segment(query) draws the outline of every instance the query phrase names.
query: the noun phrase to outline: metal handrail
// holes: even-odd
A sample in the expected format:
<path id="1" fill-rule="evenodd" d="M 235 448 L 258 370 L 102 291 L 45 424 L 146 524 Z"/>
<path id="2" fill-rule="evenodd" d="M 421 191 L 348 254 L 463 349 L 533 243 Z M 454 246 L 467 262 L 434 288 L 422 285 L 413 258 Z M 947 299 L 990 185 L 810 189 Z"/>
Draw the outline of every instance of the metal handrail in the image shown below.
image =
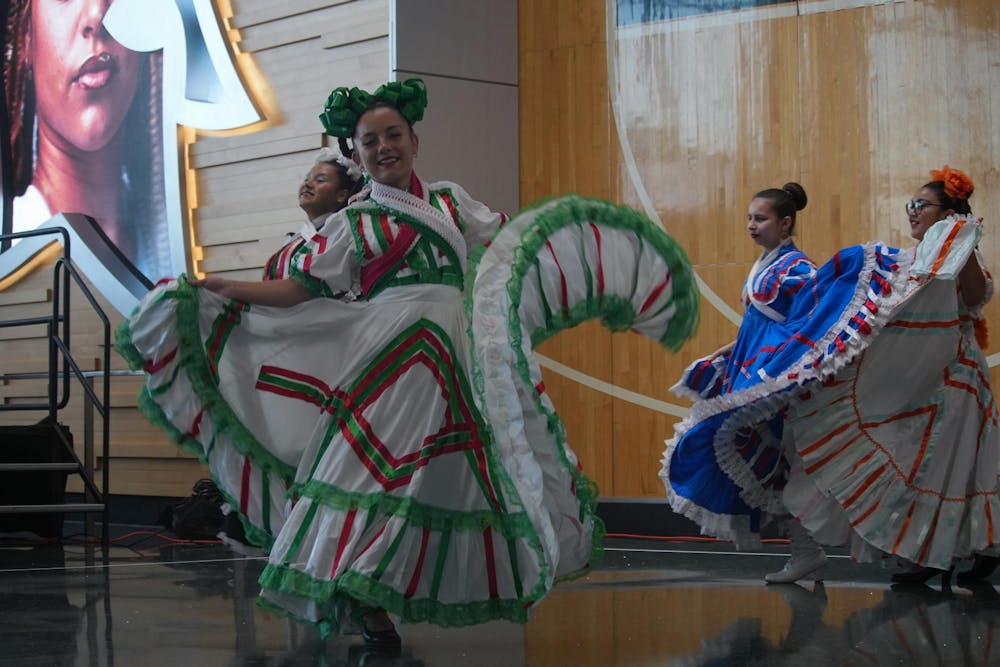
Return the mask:
<path id="1" fill-rule="evenodd" d="M 53 270 L 52 316 L 22 318 L 0 322 L 0 327 L 22 326 L 45 324 L 48 342 L 48 370 L 44 373 L 14 373 L 0 374 L 0 380 L 48 378 L 48 402 L 0 405 L 0 411 L 48 410 L 51 422 L 57 423 L 58 411 L 66 407 L 70 399 L 70 372 L 80 381 L 84 391 L 84 455 L 82 461 L 60 430 L 55 431 L 73 460 L 85 486 L 85 500 L 94 502 L 30 506 L 0 506 L 0 512 L 59 511 L 102 512 L 102 544 L 108 548 L 110 541 L 109 527 L 110 379 L 112 372 L 110 368 L 111 330 L 110 321 L 72 263 L 69 232 L 61 226 L 0 235 L 0 241 L 48 235 L 62 236 L 63 256 L 56 261 Z M 71 279 L 75 282 L 103 324 L 103 354 L 101 371 L 83 371 L 71 355 L 70 298 Z M 94 482 L 94 460 L 92 412 L 95 406 L 102 419 L 102 452 L 104 471 L 100 490 Z M 93 377 L 103 377 L 102 397 L 98 397 L 93 387 Z M 59 393 L 60 357 L 62 361 L 62 391 Z"/>
<path id="2" fill-rule="evenodd" d="M 63 353 L 64 363 L 72 368 L 83 386 L 91 406 L 96 406 L 102 418 L 102 457 L 103 463 L 102 490 L 98 498 L 104 506 L 102 514 L 103 524 L 102 538 L 108 542 L 109 497 L 110 435 L 110 372 L 111 328 L 110 321 L 83 280 L 73 267 L 68 257 L 65 256 L 56 261 L 54 282 L 58 284 L 60 270 L 64 271 L 64 282 L 66 289 L 67 316 L 64 323 L 65 341 L 53 336 L 53 342 Z M 70 276 L 76 282 L 77 286 L 103 324 L 102 387 L 102 398 L 98 401 L 91 382 L 86 379 L 70 354 L 69 347 L 69 320 L 68 313 Z M 85 485 L 92 489 L 96 496 L 96 488 L 92 479 L 92 456 L 85 456 L 91 468 L 90 473 L 82 475 Z M 53 298 L 55 312 L 58 307 L 58 293 Z M 85 433 L 85 450 L 88 449 L 87 440 L 89 433 Z"/>
<path id="3" fill-rule="evenodd" d="M 58 363 L 55 357 L 55 349 L 52 343 L 54 333 L 60 321 L 68 318 L 69 308 L 68 293 L 64 313 L 58 311 L 55 295 L 52 316 L 38 316 L 4 321 L 3 326 L 7 327 L 43 324 L 47 325 L 47 336 L 50 342 L 49 349 L 49 401 L 45 403 L 23 403 L 11 405 L 0 405 L 0 411 L 9 411 L 48 410 L 50 419 L 55 420 L 57 410 L 65 407 L 69 399 L 69 368 L 63 368 L 63 398 L 59 401 L 54 400 L 57 383 Z M 52 227 L 4 234 L 0 235 L 0 246 L 6 241 L 43 236 L 61 236 L 64 258 L 71 257 L 71 238 L 68 231 L 62 227 Z M 54 291 L 58 293 L 58 276 L 54 278 Z M 65 330 L 66 339 L 68 340 L 68 324 Z M 68 292 L 68 281 L 65 289 Z"/>

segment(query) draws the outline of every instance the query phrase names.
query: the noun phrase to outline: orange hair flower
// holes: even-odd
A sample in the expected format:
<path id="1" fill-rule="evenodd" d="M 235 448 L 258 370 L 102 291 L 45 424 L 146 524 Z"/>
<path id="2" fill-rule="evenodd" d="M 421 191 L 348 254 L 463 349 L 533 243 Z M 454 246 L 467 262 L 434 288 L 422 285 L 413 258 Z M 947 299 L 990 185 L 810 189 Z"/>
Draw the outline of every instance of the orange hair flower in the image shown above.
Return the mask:
<path id="1" fill-rule="evenodd" d="M 944 184 L 944 190 L 947 196 L 953 199 L 967 200 L 974 190 L 974 186 L 972 180 L 963 172 L 945 165 L 941 170 L 931 170 L 931 176 L 933 181 L 942 181 Z"/>

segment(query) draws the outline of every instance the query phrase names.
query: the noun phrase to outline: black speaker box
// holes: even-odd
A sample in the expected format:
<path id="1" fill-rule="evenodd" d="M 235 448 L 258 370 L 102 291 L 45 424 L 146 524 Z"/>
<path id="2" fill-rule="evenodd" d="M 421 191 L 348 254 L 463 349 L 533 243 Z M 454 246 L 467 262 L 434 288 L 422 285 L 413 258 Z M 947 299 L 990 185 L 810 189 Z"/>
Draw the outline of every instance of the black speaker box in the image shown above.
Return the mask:
<path id="1" fill-rule="evenodd" d="M 63 440 L 72 448 L 72 435 L 66 426 L 46 420 L 38 424 L 26 426 L 0 426 L 0 463 L 68 463 L 75 462 Z M 48 505 L 64 503 L 66 483 L 68 473 L 64 471 L 11 471 L 0 473 L 0 505 Z M 0 514 L 0 533 L 30 531 L 42 537 L 59 538 L 63 535 L 63 512 L 52 512 L 33 513 Z"/>

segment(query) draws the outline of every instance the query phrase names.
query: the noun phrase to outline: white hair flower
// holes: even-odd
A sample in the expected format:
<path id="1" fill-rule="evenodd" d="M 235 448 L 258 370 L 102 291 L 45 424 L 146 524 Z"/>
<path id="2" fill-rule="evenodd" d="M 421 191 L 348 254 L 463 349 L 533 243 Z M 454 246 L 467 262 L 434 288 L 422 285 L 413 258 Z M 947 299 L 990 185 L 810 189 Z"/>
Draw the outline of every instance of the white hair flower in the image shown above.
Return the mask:
<path id="1" fill-rule="evenodd" d="M 363 173 L 359 166 L 352 160 L 335 151 L 328 147 L 322 147 L 315 158 L 315 163 L 330 163 L 339 165 L 344 168 L 349 178 L 355 182 L 360 181 L 363 177 Z"/>

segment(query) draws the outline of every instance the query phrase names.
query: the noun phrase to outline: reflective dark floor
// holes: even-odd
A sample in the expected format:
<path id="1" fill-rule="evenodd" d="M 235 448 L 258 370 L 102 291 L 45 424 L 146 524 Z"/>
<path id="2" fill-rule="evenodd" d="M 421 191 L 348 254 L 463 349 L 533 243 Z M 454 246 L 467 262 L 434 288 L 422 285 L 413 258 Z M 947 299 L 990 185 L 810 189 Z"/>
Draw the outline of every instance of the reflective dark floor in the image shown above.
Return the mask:
<path id="1" fill-rule="evenodd" d="M 307 666 L 491 666 L 803 665 L 1000 665 L 1000 598 L 992 586 L 943 589 L 939 585 L 892 589 L 882 568 L 856 565 L 837 553 L 822 584 L 764 586 L 763 573 L 781 568 L 786 547 L 774 544 L 754 553 L 733 553 L 727 545 L 609 538 L 604 565 L 587 578 L 557 586 L 525 626 L 498 622 L 456 630 L 410 624 L 400 628 L 405 645 L 400 656 L 366 652 L 359 637 L 318 638 L 312 631 L 256 607 L 256 578 L 263 566 L 262 559 L 237 555 L 219 544 L 172 543 L 167 536 L 137 530 L 117 538 L 108 553 L 79 539 L 44 545 L 15 539 L 0 539 L 0 664 L 22 666 Z"/>

